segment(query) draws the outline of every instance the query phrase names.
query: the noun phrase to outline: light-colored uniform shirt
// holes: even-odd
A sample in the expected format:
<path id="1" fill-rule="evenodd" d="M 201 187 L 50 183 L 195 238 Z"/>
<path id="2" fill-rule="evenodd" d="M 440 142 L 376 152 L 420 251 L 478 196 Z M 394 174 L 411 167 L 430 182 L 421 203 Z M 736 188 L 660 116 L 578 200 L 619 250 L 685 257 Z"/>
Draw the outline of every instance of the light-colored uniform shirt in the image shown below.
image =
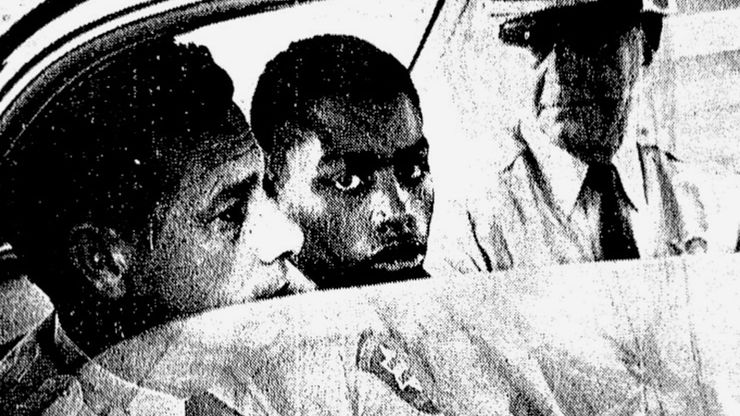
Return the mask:
<path id="1" fill-rule="evenodd" d="M 739 415 L 740 362 L 736 353 L 740 345 L 738 286 L 732 283 L 740 257 L 730 256 L 695 256 L 638 262 L 576 264 L 465 277 L 464 283 L 457 279 L 429 279 L 339 291 L 329 291 L 219 309 L 164 325 L 117 345 L 97 358 L 102 363 L 123 363 L 126 368 L 115 371 L 151 388 L 170 391 L 205 387 L 243 414 L 310 415 L 504 415 L 508 416 L 621 415 Z"/>
<path id="2" fill-rule="evenodd" d="M 531 151 L 542 178 L 544 193 L 548 193 L 554 214 L 572 227 L 578 235 L 582 236 L 583 251 L 592 253 L 594 259 L 602 258 L 602 250 L 600 240 L 600 195 L 584 184 L 589 166 L 552 142 L 551 138 L 531 119 L 522 122 L 520 126 L 521 135 Z M 651 231 L 646 216 L 646 197 L 643 187 L 643 177 L 637 144 L 634 134 L 626 136 L 624 142 L 612 159 L 625 194 L 617 195 L 624 216 L 633 226 L 633 232 L 637 232 L 636 238 L 647 244 L 647 234 Z"/>
<path id="3" fill-rule="evenodd" d="M 143 387 L 119 377 L 93 361 L 69 338 L 57 320 L 56 315 L 52 315 L 20 341 L 0 362 L 0 403 L 5 411 L 17 414 L 39 403 L 34 403 L 34 397 L 40 398 L 39 393 L 60 377 L 71 376 L 72 381 L 64 392 L 60 392 L 59 397 L 51 398 L 43 408 L 36 410 L 65 415 L 131 415 L 172 416 L 185 414 L 185 400 L 171 395 Z"/>
<path id="4" fill-rule="evenodd" d="M 583 185 L 588 166 L 557 146 L 532 118 L 525 118 L 513 132 L 509 148 L 505 149 L 507 163 L 491 177 L 482 179 L 482 187 L 463 201 L 443 201 L 434 208 L 426 267 L 433 275 L 460 272 L 490 271 L 522 266 L 534 266 L 596 261 L 601 259 L 598 195 Z M 740 234 L 740 181 L 737 175 L 705 169 L 682 162 L 653 144 L 648 132 L 630 127 L 613 161 L 626 194 L 620 201 L 632 228 L 640 259 L 698 252 L 735 252 Z"/>
<path id="5" fill-rule="evenodd" d="M 483 358 L 453 315 L 442 306 L 431 302 L 420 309 L 415 302 L 400 302 L 382 306 L 375 305 L 371 288 L 361 290 L 329 291 L 266 302 L 232 306 L 166 324 L 117 345 L 96 358 L 101 362 L 122 364 L 119 373 L 133 379 L 146 378 L 144 385 L 151 388 L 186 392 L 194 388 L 206 387 L 224 402 L 244 415 L 427 415 L 431 414 L 524 416 L 531 414 L 558 415 L 557 406 L 535 361 L 522 350 L 512 348 Z"/>

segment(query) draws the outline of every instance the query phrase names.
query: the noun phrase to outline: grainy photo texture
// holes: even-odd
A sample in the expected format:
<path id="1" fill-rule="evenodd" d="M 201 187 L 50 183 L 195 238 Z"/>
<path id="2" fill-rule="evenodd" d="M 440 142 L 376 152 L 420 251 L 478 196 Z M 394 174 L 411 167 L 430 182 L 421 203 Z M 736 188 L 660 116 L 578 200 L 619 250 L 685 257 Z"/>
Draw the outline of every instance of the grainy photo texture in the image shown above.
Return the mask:
<path id="1" fill-rule="evenodd" d="M 0 415 L 45 416 L 347 415 L 676 416 L 740 415 L 740 256 L 740 29 L 740 0 L 126 0 L 6 0 L 0 7 Z"/>

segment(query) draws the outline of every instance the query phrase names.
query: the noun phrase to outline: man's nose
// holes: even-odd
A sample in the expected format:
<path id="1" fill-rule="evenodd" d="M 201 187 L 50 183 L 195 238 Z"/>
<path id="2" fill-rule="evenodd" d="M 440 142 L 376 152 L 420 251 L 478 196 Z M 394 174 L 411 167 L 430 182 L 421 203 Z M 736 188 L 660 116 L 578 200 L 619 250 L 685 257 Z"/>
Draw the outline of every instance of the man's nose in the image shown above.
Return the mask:
<path id="1" fill-rule="evenodd" d="M 258 201 L 254 201 L 254 206 L 249 210 L 252 224 L 250 235 L 244 237 L 253 239 L 256 253 L 260 261 L 269 265 L 282 257 L 287 257 L 299 252 L 303 243 L 303 234 L 298 225 L 284 214 L 278 207 L 275 201 L 264 196 Z"/>
<path id="2" fill-rule="evenodd" d="M 562 82 L 570 84 L 575 84 L 588 83 L 593 84 L 603 80 L 614 76 L 613 69 L 615 67 L 616 51 L 610 52 L 609 50 L 596 48 L 584 51 L 576 47 L 566 44 L 560 44 L 555 48 L 556 60 L 555 64 Z"/>
<path id="3" fill-rule="evenodd" d="M 553 55 L 552 67 L 560 83 L 567 85 L 572 85 L 577 83 L 579 79 L 587 76 L 589 70 L 589 66 L 591 58 L 574 50 L 570 45 L 560 43 L 554 48 Z"/>
<path id="4" fill-rule="evenodd" d="M 393 237 L 404 234 L 408 234 L 413 228 L 415 223 L 413 217 L 410 213 L 411 194 L 400 185 L 393 171 L 389 169 L 379 172 L 376 184 L 376 188 L 371 195 L 371 202 L 372 206 L 371 215 L 371 220 L 377 231 L 383 236 Z"/>

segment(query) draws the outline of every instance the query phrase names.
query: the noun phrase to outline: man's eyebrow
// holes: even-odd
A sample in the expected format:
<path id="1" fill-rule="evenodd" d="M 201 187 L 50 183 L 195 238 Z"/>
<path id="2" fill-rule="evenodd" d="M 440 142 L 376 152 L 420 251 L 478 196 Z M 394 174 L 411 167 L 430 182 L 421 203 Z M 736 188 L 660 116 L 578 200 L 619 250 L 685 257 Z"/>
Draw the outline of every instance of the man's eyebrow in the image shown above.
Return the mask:
<path id="1" fill-rule="evenodd" d="M 260 184 L 259 175 L 255 172 L 254 172 L 238 181 L 230 183 L 225 185 L 219 184 L 212 190 L 211 195 L 215 195 L 210 200 L 214 202 L 220 202 L 235 198 L 243 198 L 252 194 L 257 186 Z"/>

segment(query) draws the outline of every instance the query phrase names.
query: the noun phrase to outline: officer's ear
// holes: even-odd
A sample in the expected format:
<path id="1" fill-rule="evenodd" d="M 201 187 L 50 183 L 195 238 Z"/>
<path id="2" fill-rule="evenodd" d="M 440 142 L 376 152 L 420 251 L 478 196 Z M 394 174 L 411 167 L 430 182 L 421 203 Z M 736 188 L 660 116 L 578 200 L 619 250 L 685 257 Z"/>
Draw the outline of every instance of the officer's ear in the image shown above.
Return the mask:
<path id="1" fill-rule="evenodd" d="M 69 257 L 73 266 L 82 278 L 99 294 L 107 298 L 114 299 L 122 297 L 125 292 L 125 276 L 130 267 L 132 260 L 132 251 L 129 245 L 124 242 L 113 229 L 106 227 L 101 227 L 87 223 L 76 226 L 71 230 L 69 241 Z"/>

